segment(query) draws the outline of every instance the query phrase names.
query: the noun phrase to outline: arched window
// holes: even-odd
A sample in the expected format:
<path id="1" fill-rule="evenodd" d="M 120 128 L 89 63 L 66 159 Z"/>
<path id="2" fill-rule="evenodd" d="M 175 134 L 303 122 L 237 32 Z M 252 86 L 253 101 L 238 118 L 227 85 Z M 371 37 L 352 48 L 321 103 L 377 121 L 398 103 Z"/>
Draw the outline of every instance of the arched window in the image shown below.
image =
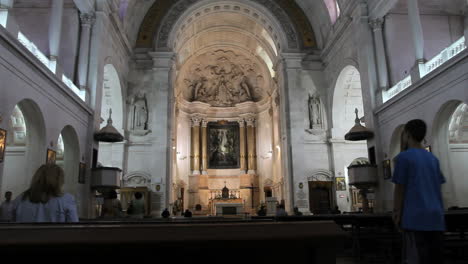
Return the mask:
<path id="1" fill-rule="evenodd" d="M 334 24 L 340 15 L 340 8 L 338 3 L 337 0 L 324 0 L 326 6 L 329 12 L 330 17 L 332 24 Z"/>

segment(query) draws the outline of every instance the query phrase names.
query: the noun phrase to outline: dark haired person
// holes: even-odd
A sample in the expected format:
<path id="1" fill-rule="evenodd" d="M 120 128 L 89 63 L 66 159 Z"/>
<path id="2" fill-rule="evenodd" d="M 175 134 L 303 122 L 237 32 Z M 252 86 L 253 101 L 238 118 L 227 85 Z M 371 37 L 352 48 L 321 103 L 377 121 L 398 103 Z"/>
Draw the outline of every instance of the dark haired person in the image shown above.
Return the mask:
<path id="1" fill-rule="evenodd" d="M 7 191 L 6 193 L 5 191 L 5 200 L 0 206 L 0 221 L 3 222 L 11 222 L 13 219 L 12 210 L 13 212 L 13 201 L 11 200 L 12 196 L 12 192 L 11 191 Z"/>
<path id="2" fill-rule="evenodd" d="M 130 203 L 129 208 L 131 208 L 131 209 L 129 213 L 132 218 L 144 218 L 145 210 L 145 203 L 143 198 L 143 194 L 140 192 L 136 192 L 134 195 L 135 199 L 133 199 Z"/>
<path id="3" fill-rule="evenodd" d="M 401 143 L 402 151 L 396 158 L 396 164 L 394 174 L 392 180 L 395 184 L 394 201 L 394 220 L 397 226 L 403 230 L 404 248 L 404 258 L 408 264 L 419 263 L 423 264 L 434 263 L 443 263 L 443 231 L 445 230 L 444 213 L 441 190 L 441 186 L 445 181 L 440 169 L 438 159 L 431 153 L 426 151 L 422 143 L 426 134 L 426 124 L 420 119 L 409 121 L 405 126 L 401 138 Z"/>

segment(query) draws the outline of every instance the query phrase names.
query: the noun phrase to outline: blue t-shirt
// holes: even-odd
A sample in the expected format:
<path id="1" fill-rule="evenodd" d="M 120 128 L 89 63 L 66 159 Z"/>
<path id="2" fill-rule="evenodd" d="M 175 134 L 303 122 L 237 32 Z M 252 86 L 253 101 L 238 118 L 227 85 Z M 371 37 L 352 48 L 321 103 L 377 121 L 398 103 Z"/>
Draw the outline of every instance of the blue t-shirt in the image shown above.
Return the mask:
<path id="1" fill-rule="evenodd" d="M 437 158 L 431 153 L 423 149 L 411 148 L 399 154 L 396 158 L 396 163 L 392 181 L 397 184 L 401 184 L 405 186 L 405 191 L 401 222 L 401 227 L 406 230 L 427 231 L 445 231 L 444 209 L 442 200 L 441 187 L 445 180 L 441 172 Z"/>

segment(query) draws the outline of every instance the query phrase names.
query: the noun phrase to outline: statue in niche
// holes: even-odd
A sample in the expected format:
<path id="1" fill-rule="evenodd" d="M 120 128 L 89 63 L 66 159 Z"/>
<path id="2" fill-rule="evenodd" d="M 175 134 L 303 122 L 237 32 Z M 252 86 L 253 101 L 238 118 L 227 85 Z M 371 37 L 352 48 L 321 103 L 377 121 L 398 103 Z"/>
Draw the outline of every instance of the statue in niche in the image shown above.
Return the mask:
<path id="1" fill-rule="evenodd" d="M 144 131 L 148 130 L 148 115 L 149 111 L 148 111 L 146 95 L 144 91 L 143 90 L 139 90 L 135 96 L 132 99 L 130 103 L 131 105 L 130 109 L 131 119 L 131 130 L 138 131 Z"/>
<path id="2" fill-rule="evenodd" d="M 308 103 L 309 115 L 309 129 L 323 129 L 322 110 L 321 105 L 321 101 L 318 95 L 317 94 L 312 96 L 309 95 Z"/>

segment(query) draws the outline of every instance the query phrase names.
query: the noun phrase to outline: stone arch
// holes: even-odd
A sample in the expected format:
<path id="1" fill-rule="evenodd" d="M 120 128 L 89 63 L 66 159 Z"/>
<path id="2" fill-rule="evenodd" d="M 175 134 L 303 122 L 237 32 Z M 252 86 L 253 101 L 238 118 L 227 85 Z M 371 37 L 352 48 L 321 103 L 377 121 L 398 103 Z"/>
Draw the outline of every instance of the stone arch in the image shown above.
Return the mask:
<path id="1" fill-rule="evenodd" d="M 45 123 L 41 109 L 36 102 L 30 99 L 24 99 L 16 104 L 18 110 L 24 119 L 25 132 L 24 137 L 24 146 L 7 145 L 5 149 L 5 157 L 3 169 L 3 176 L 1 180 L 2 193 L 7 190 L 13 191 L 13 195 L 15 196 L 26 190 L 34 173 L 41 164 L 45 163 L 47 142 L 46 144 L 46 132 Z M 8 137 L 16 137 L 10 127 Z M 15 108 L 10 113 L 14 114 Z"/>
<path id="2" fill-rule="evenodd" d="M 390 144 L 388 152 L 388 157 L 392 162 L 393 167 L 394 165 L 394 158 L 400 153 L 401 149 L 400 142 L 402 133 L 404 128 L 404 124 L 400 124 L 402 125 L 397 126 L 394 131 L 391 137 Z"/>
<path id="3" fill-rule="evenodd" d="M 315 170 L 309 174 L 308 181 L 332 181 L 332 183 L 334 179 L 334 175 L 331 171 L 323 169 L 317 169 L 319 170 Z"/>
<path id="4" fill-rule="evenodd" d="M 312 48 L 316 48 L 315 34 L 303 10 L 293 1 L 284 1 L 278 2 L 270 0 L 260 0 L 246 1 L 239 0 L 230 2 L 237 3 L 247 3 L 251 6 L 255 6 L 263 8 L 270 16 L 274 18 L 281 27 L 281 31 L 285 33 L 285 38 L 287 41 L 287 49 Z M 177 1 L 167 0 L 156 3 L 149 9 L 140 27 L 137 42 L 137 47 L 151 47 L 152 43 L 157 48 L 168 48 L 169 35 L 180 16 L 189 10 L 197 2 L 190 0 L 181 0 Z M 230 7 L 227 1 L 219 2 L 219 9 L 227 8 L 235 10 L 237 8 L 235 3 Z"/>
<path id="5" fill-rule="evenodd" d="M 132 171 L 134 172 L 127 173 L 122 179 L 124 187 L 147 187 L 149 188 L 151 184 L 151 176 L 149 173 L 141 171 Z"/>
<path id="6" fill-rule="evenodd" d="M 354 111 L 356 107 L 359 111 L 359 117 L 364 116 L 361 85 L 360 74 L 357 68 L 351 64 L 342 69 L 338 77 L 334 86 L 331 108 L 332 110 L 331 120 L 332 120 L 332 137 L 344 137 L 345 133 L 354 125 L 355 115 Z"/>
<path id="7" fill-rule="evenodd" d="M 468 200 L 463 197 L 462 192 L 467 186 L 465 185 L 466 179 L 460 178 L 458 174 L 459 169 L 455 161 L 453 161 L 454 155 L 450 147 L 450 131 L 449 131 L 451 120 L 457 110 L 464 102 L 457 100 L 451 100 L 442 105 L 436 115 L 432 124 L 432 150 L 439 160 L 440 167 L 447 181 L 442 187 L 445 205 L 446 207 L 455 206 L 468 206 Z M 457 164 L 460 166 L 466 165 L 462 161 L 461 164 Z"/>
<path id="8" fill-rule="evenodd" d="M 104 66 L 104 72 L 103 89 L 101 109 L 101 117 L 105 121 L 101 123 L 101 127 L 103 127 L 107 124 L 107 120 L 109 116 L 109 109 L 113 108 L 112 109 L 112 118 L 114 127 L 120 132 L 123 133 L 124 127 L 124 115 L 123 92 L 121 83 L 121 79 L 114 65 L 109 63 Z"/>
<path id="9" fill-rule="evenodd" d="M 79 139 L 75 129 L 71 126 L 67 124 L 62 130 L 59 136 L 63 142 L 62 148 L 63 147 L 62 159 L 59 159 L 60 149 L 58 147 L 57 152 L 57 164 L 61 166 L 65 172 L 65 179 L 64 190 L 73 194 L 76 195 L 77 193 L 76 187 L 78 182 L 79 167 L 80 157 L 81 156 Z M 59 146 L 61 145 L 59 144 L 56 145 Z"/>

